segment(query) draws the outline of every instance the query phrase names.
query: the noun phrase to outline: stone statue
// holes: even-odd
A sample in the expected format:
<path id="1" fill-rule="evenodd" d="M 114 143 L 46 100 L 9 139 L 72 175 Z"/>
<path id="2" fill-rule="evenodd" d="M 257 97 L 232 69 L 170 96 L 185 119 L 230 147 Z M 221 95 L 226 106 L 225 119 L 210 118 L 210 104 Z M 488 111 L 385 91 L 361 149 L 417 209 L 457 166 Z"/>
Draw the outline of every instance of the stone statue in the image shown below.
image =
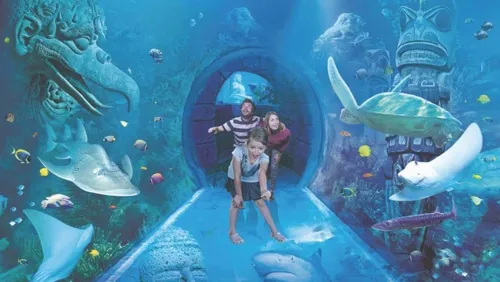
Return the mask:
<path id="1" fill-rule="evenodd" d="M 399 83 L 400 78 L 411 74 L 411 82 L 404 88 L 402 92 L 419 96 L 448 110 L 450 97 L 451 81 L 450 77 L 455 65 L 456 31 L 456 8 L 452 0 L 436 0 L 412 2 L 401 7 L 400 32 L 399 40 L 396 52 L 396 63 L 399 73 L 395 78 L 394 84 Z M 411 214 L 422 213 L 425 205 L 430 204 L 431 198 L 414 202 L 395 202 L 388 200 L 391 195 L 400 191 L 403 184 L 397 175 L 410 161 L 430 161 L 444 152 L 445 148 L 438 148 L 431 138 L 413 138 L 402 136 L 390 136 L 386 138 L 388 157 L 384 166 L 384 174 L 386 179 L 387 219 Z M 417 229 L 418 234 L 407 234 L 403 235 L 387 232 L 386 244 L 395 251 L 404 251 L 409 247 L 419 247 L 424 232 Z"/>
<path id="2" fill-rule="evenodd" d="M 15 31 L 14 44 L 15 52 L 31 81 L 29 94 L 31 109 L 40 123 L 62 124 L 77 111 L 80 106 L 85 110 L 95 115 L 102 115 L 100 109 L 107 108 L 91 91 L 86 82 L 90 81 L 104 89 L 124 95 L 128 102 L 128 111 L 137 107 L 140 97 L 139 88 L 135 81 L 124 72 L 111 63 L 111 56 L 97 45 L 98 39 L 105 37 L 106 31 L 105 19 L 102 11 L 93 0 L 80 1 L 76 0 L 18 0 L 15 9 L 12 14 Z"/>

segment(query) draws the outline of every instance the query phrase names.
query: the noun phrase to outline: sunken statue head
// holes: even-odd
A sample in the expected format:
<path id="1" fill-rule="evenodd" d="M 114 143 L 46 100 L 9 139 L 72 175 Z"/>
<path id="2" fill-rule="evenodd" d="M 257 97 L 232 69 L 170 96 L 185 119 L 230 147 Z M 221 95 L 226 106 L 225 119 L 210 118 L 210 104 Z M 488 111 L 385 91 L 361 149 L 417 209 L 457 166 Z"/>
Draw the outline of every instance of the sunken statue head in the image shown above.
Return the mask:
<path id="1" fill-rule="evenodd" d="M 399 69 L 412 65 L 426 66 L 446 72 L 451 70 L 455 63 L 456 33 L 456 8 L 453 0 L 431 0 L 427 1 L 413 1 L 401 7 L 400 20 L 400 34 L 396 56 L 396 64 Z"/>
<path id="2" fill-rule="evenodd" d="M 44 121 L 57 121 L 63 120 L 73 114 L 78 105 L 93 115 L 102 115 L 100 110 L 107 107 L 93 94 L 88 85 L 90 81 L 105 90 L 122 94 L 128 100 L 128 111 L 133 110 L 138 104 L 140 96 L 139 88 L 135 81 L 124 72 L 112 64 L 110 55 L 97 45 L 98 38 L 104 38 L 106 33 L 105 19 L 102 11 L 93 0 L 18 0 L 14 15 L 15 30 L 14 41 L 15 54 L 22 60 L 23 66 L 30 77 L 32 90 L 31 96 L 35 98 L 36 109 Z"/>

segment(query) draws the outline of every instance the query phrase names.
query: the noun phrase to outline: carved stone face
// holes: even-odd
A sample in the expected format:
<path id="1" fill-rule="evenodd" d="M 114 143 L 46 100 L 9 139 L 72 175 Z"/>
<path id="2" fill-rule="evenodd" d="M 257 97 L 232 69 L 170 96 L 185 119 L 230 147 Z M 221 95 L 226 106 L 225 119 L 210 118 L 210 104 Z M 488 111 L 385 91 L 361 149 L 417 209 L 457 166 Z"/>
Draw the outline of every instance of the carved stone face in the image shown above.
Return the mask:
<path id="1" fill-rule="evenodd" d="M 15 51 L 24 61 L 28 74 L 35 76 L 42 76 L 42 79 L 33 79 L 33 83 L 40 82 L 39 89 L 56 84 L 58 90 L 54 92 L 47 88 L 41 92 L 46 91 L 44 109 L 48 111 L 61 110 L 62 106 L 67 106 L 66 101 L 74 100 L 86 110 L 97 115 L 101 115 L 99 108 L 107 108 L 91 92 L 86 82 L 91 81 L 104 89 L 124 95 L 129 104 L 129 112 L 137 105 L 140 98 L 140 93 L 137 84 L 125 73 L 112 64 L 110 55 L 97 45 L 98 38 L 105 35 L 106 29 L 102 12 L 92 1 L 60 0 L 52 0 L 30 1 L 26 0 L 24 9 L 19 9 L 17 17 L 18 21 L 15 28 Z M 72 99 L 61 100 L 63 95 L 69 95 Z"/>
<path id="2" fill-rule="evenodd" d="M 388 91 L 390 87 L 391 83 L 391 74 L 386 71 L 390 66 L 390 55 L 388 50 L 382 49 L 372 49 L 364 51 L 364 58 L 368 75 L 367 80 L 369 86 L 370 96 L 380 93 Z"/>
<path id="3" fill-rule="evenodd" d="M 452 0 L 441 0 L 437 6 L 436 1 L 428 1 L 424 4 L 418 5 L 418 7 L 402 6 L 400 18 L 400 35 L 396 55 L 396 66 L 401 69 L 406 66 L 413 65 L 425 65 L 445 71 L 451 70 L 455 62 L 456 14 Z"/>
<path id="4" fill-rule="evenodd" d="M 69 117 L 73 116 L 79 110 L 78 104 L 75 99 L 62 90 L 55 82 L 42 75 L 34 75 L 30 84 L 29 91 L 29 101 L 31 105 L 31 109 L 33 116 L 39 123 L 44 124 L 48 123 L 50 124 L 63 125 Z"/>

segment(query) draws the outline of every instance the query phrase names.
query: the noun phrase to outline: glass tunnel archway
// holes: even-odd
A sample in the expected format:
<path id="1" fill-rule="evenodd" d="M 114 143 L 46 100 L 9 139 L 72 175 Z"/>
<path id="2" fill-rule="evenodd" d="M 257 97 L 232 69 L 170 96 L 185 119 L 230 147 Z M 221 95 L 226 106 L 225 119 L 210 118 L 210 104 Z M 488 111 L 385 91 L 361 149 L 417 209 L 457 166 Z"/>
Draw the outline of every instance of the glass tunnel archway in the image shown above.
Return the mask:
<path id="1" fill-rule="evenodd" d="M 269 82 L 277 94 L 279 102 L 279 108 L 257 104 L 257 115 L 262 116 L 269 110 L 275 110 L 280 114 L 280 118 L 292 132 L 292 140 L 287 150 L 289 157 L 287 163 L 301 177 L 297 185 L 304 187 L 308 185 L 315 173 L 321 159 L 324 143 L 324 117 L 319 98 L 309 79 L 297 64 L 288 61 L 283 57 L 263 48 L 245 48 L 224 54 L 206 67 L 193 83 L 185 105 L 183 117 L 183 150 L 187 162 L 199 187 L 205 187 L 211 185 L 208 176 L 216 171 L 219 164 L 226 157 L 231 155 L 232 147 L 232 136 L 225 136 L 225 140 L 230 140 L 231 144 L 219 145 L 215 136 L 208 134 L 208 128 L 221 124 L 229 119 L 239 115 L 239 105 L 217 104 L 216 100 L 220 90 L 227 79 L 236 72 L 246 72 L 256 74 Z"/>

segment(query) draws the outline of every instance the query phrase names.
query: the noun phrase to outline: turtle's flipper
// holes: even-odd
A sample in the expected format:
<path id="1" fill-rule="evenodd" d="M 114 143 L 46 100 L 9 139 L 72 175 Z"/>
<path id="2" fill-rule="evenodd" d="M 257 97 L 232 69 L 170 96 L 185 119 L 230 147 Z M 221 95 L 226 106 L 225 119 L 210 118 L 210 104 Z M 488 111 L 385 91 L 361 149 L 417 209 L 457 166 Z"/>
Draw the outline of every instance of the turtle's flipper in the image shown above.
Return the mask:
<path id="1" fill-rule="evenodd" d="M 358 106 L 356 101 L 350 89 L 343 79 L 338 70 L 332 57 L 329 57 L 327 64 L 327 68 L 330 82 L 333 90 L 336 94 L 344 107 L 354 112 L 358 110 Z"/>
<path id="2" fill-rule="evenodd" d="M 341 110 L 340 116 L 340 120 L 345 123 L 348 124 L 361 124 L 361 123 L 358 118 L 357 118 L 350 113 L 349 110 L 348 110 L 344 108 L 344 109 Z"/>

